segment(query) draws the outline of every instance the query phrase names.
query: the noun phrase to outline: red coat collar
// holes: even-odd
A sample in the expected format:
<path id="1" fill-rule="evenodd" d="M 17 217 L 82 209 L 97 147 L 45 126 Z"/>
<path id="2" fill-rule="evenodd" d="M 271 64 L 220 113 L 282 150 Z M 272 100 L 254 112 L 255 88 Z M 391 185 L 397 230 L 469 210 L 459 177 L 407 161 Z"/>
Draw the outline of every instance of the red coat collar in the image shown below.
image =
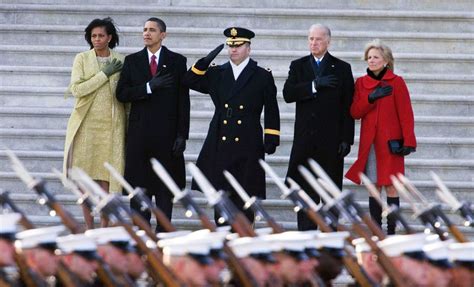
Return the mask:
<path id="1" fill-rule="evenodd" d="M 367 75 L 366 75 L 362 77 L 362 83 L 364 88 L 369 89 L 373 89 L 379 85 L 380 81 L 373 78 Z M 382 81 L 390 81 L 397 77 L 393 72 L 392 70 L 388 69 L 387 70 L 383 78 L 382 77 Z"/>

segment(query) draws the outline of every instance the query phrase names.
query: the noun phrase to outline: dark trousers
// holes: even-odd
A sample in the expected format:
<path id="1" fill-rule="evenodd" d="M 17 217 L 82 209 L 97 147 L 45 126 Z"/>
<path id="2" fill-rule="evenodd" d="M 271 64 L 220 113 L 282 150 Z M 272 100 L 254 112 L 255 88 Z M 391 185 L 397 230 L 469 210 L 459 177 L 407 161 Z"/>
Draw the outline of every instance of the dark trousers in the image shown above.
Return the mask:
<path id="1" fill-rule="evenodd" d="M 146 191 L 146 195 L 152 200 L 154 196 L 156 205 L 171 221 L 173 207 L 172 196 L 169 192 L 162 192 L 158 195 L 152 192 Z M 131 199 L 130 204 L 131 208 L 137 212 L 150 224 L 151 216 L 151 212 L 147 209 L 143 209 L 141 204 L 136 201 L 137 200 Z M 166 232 L 158 221 L 155 229 L 156 233 L 161 232 Z"/>

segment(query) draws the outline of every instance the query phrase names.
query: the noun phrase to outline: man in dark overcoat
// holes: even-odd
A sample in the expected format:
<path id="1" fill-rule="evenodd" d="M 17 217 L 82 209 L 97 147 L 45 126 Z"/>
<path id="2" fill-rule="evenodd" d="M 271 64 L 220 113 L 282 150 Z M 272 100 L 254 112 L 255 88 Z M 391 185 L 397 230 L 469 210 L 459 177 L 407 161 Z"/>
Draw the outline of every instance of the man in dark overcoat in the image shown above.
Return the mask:
<path id="1" fill-rule="evenodd" d="M 189 133 L 190 110 L 189 89 L 182 85 L 183 77 L 187 69 L 185 57 L 168 49 L 161 44 L 166 35 L 166 25 L 160 18 L 151 18 L 146 21 L 143 29 L 144 49 L 125 58 L 124 65 L 117 88 L 117 97 L 120 102 L 131 103 L 126 144 L 125 178 L 133 186 L 144 187 L 148 196 L 155 197 L 156 204 L 170 219 L 172 214 L 172 194 L 155 174 L 150 163 L 150 158 L 155 158 L 161 162 L 182 189 L 185 185 L 185 171 L 183 154 Z M 149 221 L 152 215 L 147 211 L 141 211 L 138 203 L 132 201 L 130 206 L 142 214 Z M 163 231 L 158 224 L 157 231 Z"/>
<path id="2" fill-rule="evenodd" d="M 254 33 L 248 29 L 237 27 L 231 27 L 224 31 L 230 61 L 218 66 L 214 65 L 210 67 L 211 62 L 223 48 L 223 44 L 219 46 L 208 55 L 195 63 L 185 76 L 185 84 L 191 88 L 202 93 L 209 94 L 215 107 L 215 111 L 209 126 L 207 137 L 197 160 L 197 165 L 216 188 L 230 192 L 230 197 L 241 210 L 243 203 L 227 182 L 223 175 L 223 170 L 227 170 L 232 173 L 248 193 L 265 199 L 265 175 L 257 160 L 264 158 L 264 153 L 273 154 L 279 144 L 280 125 L 278 104 L 276 97 L 276 86 L 271 72 L 258 66 L 256 62 L 250 58 L 250 39 L 254 37 Z M 263 130 L 260 121 L 263 109 L 265 114 Z M 253 222 L 253 215 L 250 211 L 246 213 L 247 217 Z M 193 183 L 193 189 L 198 189 L 197 185 Z"/>
<path id="3" fill-rule="evenodd" d="M 293 179 L 312 196 L 315 201 L 319 202 L 319 197 L 306 182 L 297 169 L 300 164 L 308 167 L 307 161 L 310 157 L 316 160 L 341 189 L 343 176 L 344 158 L 350 151 L 350 147 L 353 143 L 354 135 L 354 121 L 350 114 L 350 108 L 352 101 L 354 89 L 354 82 L 350 64 L 343 61 L 331 55 L 328 51 L 331 38 L 330 29 L 324 25 L 316 24 L 309 29 L 308 42 L 311 54 L 293 61 L 290 66 L 289 75 L 284 85 L 283 94 L 286 103 L 296 103 L 294 134 L 294 140 L 291 152 L 287 176 Z M 318 228 L 302 213 L 298 213 L 298 229 L 305 230 Z"/>

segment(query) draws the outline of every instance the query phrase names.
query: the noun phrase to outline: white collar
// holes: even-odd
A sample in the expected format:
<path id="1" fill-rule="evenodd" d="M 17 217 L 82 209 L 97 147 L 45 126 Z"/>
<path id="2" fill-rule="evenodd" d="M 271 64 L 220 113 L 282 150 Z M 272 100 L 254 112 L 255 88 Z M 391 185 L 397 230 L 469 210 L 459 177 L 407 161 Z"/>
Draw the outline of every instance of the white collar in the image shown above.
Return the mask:
<path id="1" fill-rule="evenodd" d="M 238 65 L 235 64 L 231 61 L 229 61 L 231 65 L 233 72 L 235 81 L 237 79 L 243 70 L 247 65 L 249 63 L 250 57 L 248 57 Z"/>
<path id="2" fill-rule="evenodd" d="M 154 54 L 151 51 L 147 49 L 148 57 L 149 61 L 148 62 L 152 61 L 151 60 L 151 57 L 154 55 L 156 56 L 156 60 L 158 64 L 160 55 L 162 48 L 160 45 L 160 49 Z"/>

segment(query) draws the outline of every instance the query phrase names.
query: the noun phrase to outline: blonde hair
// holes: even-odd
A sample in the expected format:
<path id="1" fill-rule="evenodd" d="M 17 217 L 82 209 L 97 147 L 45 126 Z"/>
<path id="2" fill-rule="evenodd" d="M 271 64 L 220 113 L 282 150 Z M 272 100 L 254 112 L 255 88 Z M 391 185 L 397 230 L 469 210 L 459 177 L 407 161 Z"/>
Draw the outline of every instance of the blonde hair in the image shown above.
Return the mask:
<path id="1" fill-rule="evenodd" d="M 393 71 L 394 71 L 394 58 L 392 52 L 392 50 L 386 44 L 382 43 L 380 39 L 374 39 L 366 44 L 364 52 L 364 60 L 367 61 L 368 59 L 368 52 L 372 49 L 378 49 L 381 53 L 384 60 L 387 61 L 387 68 Z"/>

